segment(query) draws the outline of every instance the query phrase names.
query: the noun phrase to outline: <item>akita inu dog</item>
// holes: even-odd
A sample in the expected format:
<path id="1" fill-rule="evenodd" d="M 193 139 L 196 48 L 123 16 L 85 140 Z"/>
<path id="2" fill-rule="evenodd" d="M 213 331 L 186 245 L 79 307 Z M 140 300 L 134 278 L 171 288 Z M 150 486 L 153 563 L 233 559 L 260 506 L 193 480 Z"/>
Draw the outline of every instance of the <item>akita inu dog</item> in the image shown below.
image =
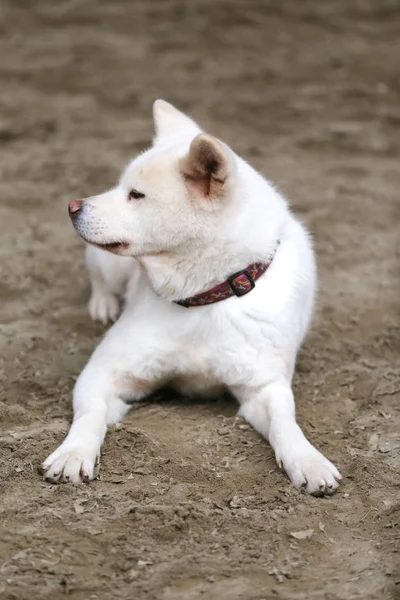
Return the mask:
<path id="1" fill-rule="evenodd" d="M 75 229 L 88 243 L 87 258 L 92 284 L 92 295 L 89 306 L 92 317 L 106 320 L 118 316 L 118 294 L 125 293 L 125 306 L 122 314 L 99 345 L 77 381 L 74 392 L 74 420 L 66 439 L 45 461 L 43 467 L 46 479 L 53 482 L 79 482 L 93 479 L 107 425 L 122 420 L 132 401 L 143 399 L 157 388 L 167 384 L 186 394 L 217 394 L 228 389 L 240 404 L 240 413 L 273 447 L 278 465 L 284 469 L 294 485 L 316 495 L 332 494 L 341 477 L 336 467 L 311 445 L 296 422 L 294 400 L 291 385 L 297 351 L 308 329 L 313 310 L 316 281 L 315 261 L 309 234 L 291 213 L 285 200 L 272 185 L 223 142 L 203 132 L 195 122 L 166 102 L 158 100 L 154 103 L 155 137 L 153 146 L 130 163 L 116 187 L 106 193 L 70 203 L 69 212 Z"/>

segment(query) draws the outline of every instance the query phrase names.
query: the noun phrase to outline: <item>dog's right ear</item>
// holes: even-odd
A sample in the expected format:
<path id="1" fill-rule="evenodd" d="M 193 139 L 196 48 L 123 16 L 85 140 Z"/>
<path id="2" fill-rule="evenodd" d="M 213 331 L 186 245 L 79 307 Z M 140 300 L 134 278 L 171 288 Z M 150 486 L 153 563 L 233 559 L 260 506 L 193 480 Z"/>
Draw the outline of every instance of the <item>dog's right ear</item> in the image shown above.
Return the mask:
<path id="1" fill-rule="evenodd" d="M 180 166 L 181 172 L 189 186 L 200 195 L 207 200 L 214 200 L 221 198 L 225 195 L 234 171 L 234 165 L 233 156 L 229 148 L 214 137 L 203 133 L 196 136 L 192 142 L 187 156 L 180 160 Z"/>
<path id="2" fill-rule="evenodd" d="M 154 102 L 153 109 L 153 114 L 156 136 L 155 134 L 154 142 L 162 141 L 173 135 L 186 133 L 196 135 L 201 132 L 200 127 L 191 119 L 172 105 L 164 100 L 159 99 Z"/>

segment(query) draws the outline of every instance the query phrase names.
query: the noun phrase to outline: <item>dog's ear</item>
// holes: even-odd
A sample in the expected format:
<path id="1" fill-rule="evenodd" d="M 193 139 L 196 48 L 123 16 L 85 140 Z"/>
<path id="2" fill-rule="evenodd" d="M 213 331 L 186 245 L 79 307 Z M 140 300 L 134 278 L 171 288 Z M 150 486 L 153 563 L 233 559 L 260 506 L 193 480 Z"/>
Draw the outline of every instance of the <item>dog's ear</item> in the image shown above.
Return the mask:
<path id="1" fill-rule="evenodd" d="M 155 134 L 154 142 L 161 141 L 173 135 L 184 133 L 191 133 L 195 135 L 202 131 L 199 126 L 191 119 L 166 101 L 159 99 L 154 102 L 153 109 L 153 114 L 156 136 Z"/>
<path id="2" fill-rule="evenodd" d="M 192 141 L 188 155 L 181 160 L 181 170 L 185 179 L 189 185 L 198 189 L 202 195 L 208 198 L 217 198 L 222 196 L 225 192 L 227 183 L 233 167 L 233 158 L 228 148 L 212 136 L 205 134 L 200 134 Z"/>

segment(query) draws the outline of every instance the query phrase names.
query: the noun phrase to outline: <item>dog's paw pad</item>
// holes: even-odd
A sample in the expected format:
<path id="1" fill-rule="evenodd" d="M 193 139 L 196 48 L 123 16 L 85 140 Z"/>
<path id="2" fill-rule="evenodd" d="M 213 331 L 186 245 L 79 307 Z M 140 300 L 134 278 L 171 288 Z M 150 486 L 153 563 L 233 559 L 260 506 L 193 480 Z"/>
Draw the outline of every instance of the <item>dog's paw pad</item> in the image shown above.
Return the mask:
<path id="1" fill-rule="evenodd" d="M 307 450 L 294 454 L 290 457 L 282 458 L 283 467 L 287 473 L 294 486 L 298 488 L 303 488 L 310 494 L 317 496 L 331 495 L 338 486 L 341 476 L 337 468 L 318 451 L 311 446 Z"/>
<path id="2" fill-rule="evenodd" d="M 50 482 L 55 483 L 72 483 L 76 484 L 84 482 L 88 482 L 97 476 L 98 457 L 93 458 L 93 454 L 82 448 L 73 448 L 75 449 L 60 451 L 56 450 L 53 454 L 48 457 L 42 466 L 42 471 L 45 479 Z"/>
<path id="3" fill-rule="evenodd" d="M 110 320 L 114 322 L 117 318 L 119 313 L 120 307 L 118 298 L 113 293 L 93 292 L 89 302 L 89 313 L 92 319 L 96 321 L 100 321 L 105 324 Z"/>

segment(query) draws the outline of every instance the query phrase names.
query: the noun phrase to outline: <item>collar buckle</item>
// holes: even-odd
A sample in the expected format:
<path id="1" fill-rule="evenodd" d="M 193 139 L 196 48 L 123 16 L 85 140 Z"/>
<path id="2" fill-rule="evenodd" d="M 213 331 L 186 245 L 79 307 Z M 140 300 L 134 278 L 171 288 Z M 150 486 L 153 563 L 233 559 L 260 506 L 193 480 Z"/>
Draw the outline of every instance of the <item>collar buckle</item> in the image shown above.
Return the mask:
<path id="1" fill-rule="evenodd" d="M 252 290 L 255 286 L 255 282 L 248 270 L 244 268 L 244 270 L 237 272 L 231 276 L 227 280 L 228 284 L 233 293 L 238 297 L 240 297 L 246 294 Z"/>

